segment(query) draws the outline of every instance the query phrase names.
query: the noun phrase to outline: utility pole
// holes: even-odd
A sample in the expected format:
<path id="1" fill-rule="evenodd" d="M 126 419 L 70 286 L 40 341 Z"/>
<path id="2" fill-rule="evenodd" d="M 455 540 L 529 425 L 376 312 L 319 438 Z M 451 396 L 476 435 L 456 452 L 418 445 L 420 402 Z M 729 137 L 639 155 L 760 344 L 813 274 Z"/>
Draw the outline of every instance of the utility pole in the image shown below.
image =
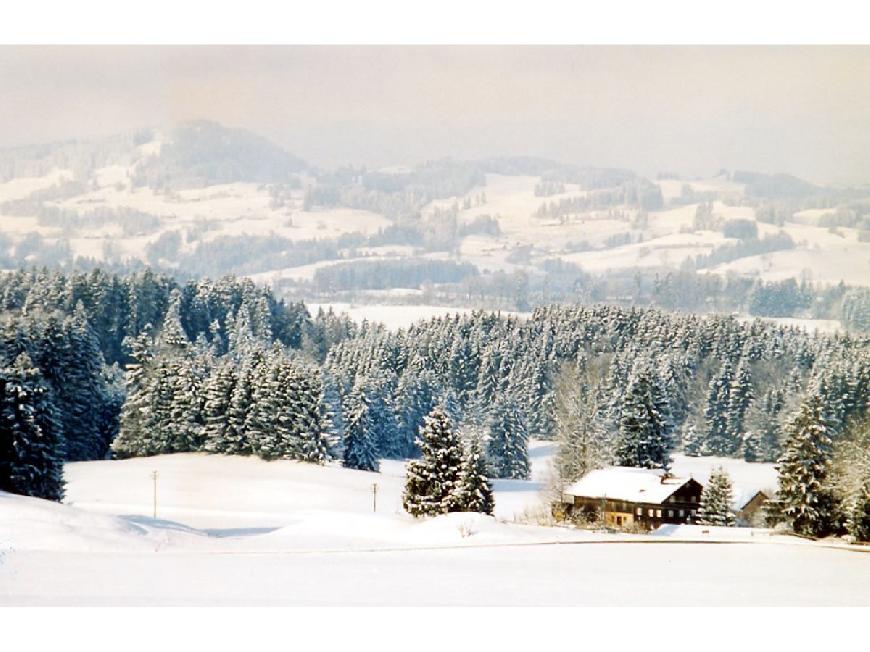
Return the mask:
<path id="1" fill-rule="evenodd" d="M 377 512 L 377 497 L 378 485 L 375 481 L 372 485 L 373 507 L 373 512 Z"/>
<path id="2" fill-rule="evenodd" d="M 155 469 L 151 474 L 153 481 L 153 518 L 156 519 L 157 517 L 157 485 L 158 473 Z"/>

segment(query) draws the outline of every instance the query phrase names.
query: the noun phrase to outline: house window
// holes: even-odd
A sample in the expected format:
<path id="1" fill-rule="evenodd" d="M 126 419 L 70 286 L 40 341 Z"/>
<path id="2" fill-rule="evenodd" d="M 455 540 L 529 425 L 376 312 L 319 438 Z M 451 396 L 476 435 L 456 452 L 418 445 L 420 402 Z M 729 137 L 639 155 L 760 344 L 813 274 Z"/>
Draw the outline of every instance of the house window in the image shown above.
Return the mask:
<path id="1" fill-rule="evenodd" d="M 642 516 L 642 508 L 638 507 L 636 510 L 637 517 L 638 516 Z"/>
<path id="2" fill-rule="evenodd" d="M 648 517 L 652 518 L 654 513 L 654 510 L 652 509 L 648 509 Z"/>
<path id="3" fill-rule="evenodd" d="M 681 509 L 679 511 L 679 517 L 682 518 L 685 516 L 685 510 Z"/>
<path id="4" fill-rule="evenodd" d="M 657 509 L 656 512 L 656 517 L 661 519 L 662 511 L 661 509 Z"/>
<path id="5" fill-rule="evenodd" d="M 668 518 L 673 518 L 674 514 L 674 511 L 672 510 L 668 510 Z"/>

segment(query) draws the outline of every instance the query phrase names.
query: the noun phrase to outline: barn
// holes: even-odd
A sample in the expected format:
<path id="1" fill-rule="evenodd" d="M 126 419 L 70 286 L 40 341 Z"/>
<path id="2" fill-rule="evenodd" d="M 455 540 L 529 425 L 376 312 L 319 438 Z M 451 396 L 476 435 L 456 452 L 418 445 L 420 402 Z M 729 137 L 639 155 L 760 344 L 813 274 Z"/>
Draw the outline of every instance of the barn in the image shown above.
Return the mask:
<path id="1" fill-rule="evenodd" d="M 702 485 L 692 478 L 675 477 L 659 469 L 645 469 L 630 467 L 610 467 L 592 471 L 563 491 L 562 500 L 564 512 L 572 518 L 585 517 L 590 520 L 603 519 L 605 524 L 613 527 L 652 530 L 663 524 L 684 524 L 694 522 L 701 498 Z"/>

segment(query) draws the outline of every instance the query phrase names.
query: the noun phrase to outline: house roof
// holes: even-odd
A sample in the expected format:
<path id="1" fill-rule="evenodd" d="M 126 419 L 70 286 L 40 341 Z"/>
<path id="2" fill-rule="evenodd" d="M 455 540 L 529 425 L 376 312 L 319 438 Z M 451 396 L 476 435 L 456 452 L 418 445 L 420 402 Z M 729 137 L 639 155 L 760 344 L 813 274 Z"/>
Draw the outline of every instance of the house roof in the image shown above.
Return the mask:
<path id="1" fill-rule="evenodd" d="M 765 499 L 769 499 L 769 495 L 767 491 L 756 489 L 750 489 L 738 490 L 735 488 L 732 495 L 732 508 L 739 512 L 746 507 L 758 494 L 762 494 Z"/>
<path id="2" fill-rule="evenodd" d="M 566 495 L 590 498 L 604 498 L 641 503 L 662 503 L 677 490 L 691 480 L 692 478 L 665 476 L 664 471 L 659 469 L 646 469 L 630 467 L 610 467 L 592 471 L 563 491 Z"/>

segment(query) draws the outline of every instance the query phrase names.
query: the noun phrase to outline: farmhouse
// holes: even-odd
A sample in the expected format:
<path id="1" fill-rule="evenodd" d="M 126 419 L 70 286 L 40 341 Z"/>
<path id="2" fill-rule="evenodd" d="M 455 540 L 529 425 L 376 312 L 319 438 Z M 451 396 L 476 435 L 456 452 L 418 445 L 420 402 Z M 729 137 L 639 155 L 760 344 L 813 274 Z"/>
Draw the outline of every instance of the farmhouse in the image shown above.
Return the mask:
<path id="1" fill-rule="evenodd" d="M 635 527 L 643 529 L 654 529 L 663 524 L 682 524 L 694 522 L 701 498 L 702 485 L 691 478 L 680 478 L 672 476 L 663 471 L 630 467 L 612 467 L 592 471 L 564 490 L 562 502 L 568 516 L 585 516 L 590 519 L 602 518 L 607 525 L 618 527 Z"/>

